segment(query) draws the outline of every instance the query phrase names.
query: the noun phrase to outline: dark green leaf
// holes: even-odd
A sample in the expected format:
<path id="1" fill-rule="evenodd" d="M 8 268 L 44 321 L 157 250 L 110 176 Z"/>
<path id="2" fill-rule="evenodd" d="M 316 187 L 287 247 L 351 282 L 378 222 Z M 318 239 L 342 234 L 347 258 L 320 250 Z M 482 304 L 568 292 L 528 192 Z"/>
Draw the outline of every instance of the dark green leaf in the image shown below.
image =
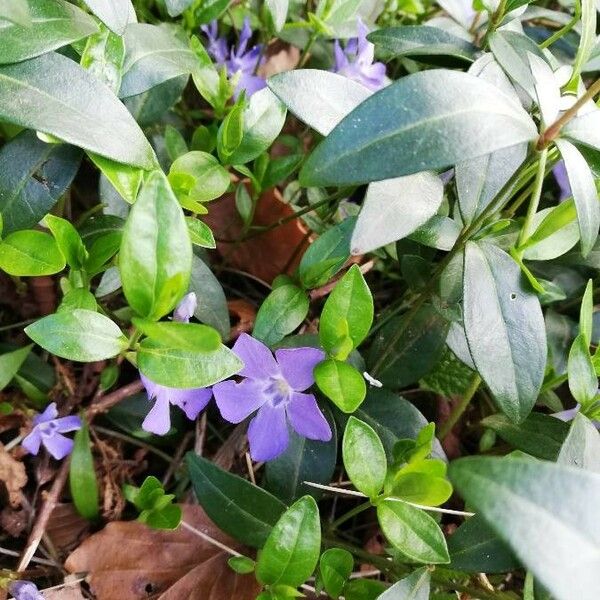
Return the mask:
<path id="1" fill-rule="evenodd" d="M 77 431 L 74 438 L 74 445 L 70 460 L 69 477 L 71 495 L 78 513 L 85 518 L 91 520 L 96 519 L 99 514 L 98 487 L 91 447 L 88 424 L 84 422 L 82 428 Z"/>

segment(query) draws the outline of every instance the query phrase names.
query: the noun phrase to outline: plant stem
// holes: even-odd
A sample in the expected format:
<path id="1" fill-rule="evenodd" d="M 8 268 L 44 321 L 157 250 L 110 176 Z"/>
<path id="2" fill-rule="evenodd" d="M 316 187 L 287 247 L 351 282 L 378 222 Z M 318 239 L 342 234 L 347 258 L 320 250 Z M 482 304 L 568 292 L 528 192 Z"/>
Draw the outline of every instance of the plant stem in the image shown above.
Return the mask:
<path id="1" fill-rule="evenodd" d="M 355 507 L 351 510 L 346 513 L 336 520 L 331 523 L 331 528 L 335 529 L 345 522 L 368 509 L 372 506 L 369 500 Z"/>
<path id="2" fill-rule="evenodd" d="M 310 57 L 310 52 L 313 46 L 316 41 L 318 36 L 317 32 L 313 30 L 307 43 L 303 51 L 302 56 L 298 64 L 298 68 L 303 68 L 308 61 Z"/>
<path id="3" fill-rule="evenodd" d="M 473 378 L 469 386 L 458 403 L 454 407 L 448 419 L 440 428 L 438 434 L 438 438 L 443 441 L 451 431 L 465 411 L 468 406 L 475 395 L 482 381 L 481 377 L 477 373 Z"/>
<path id="4" fill-rule="evenodd" d="M 579 20 L 581 16 L 581 4 L 580 0 L 576 0 L 575 5 L 575 11 L 573 16 L 570 21 L 543 42 L 539 44 L 540 49 L 544 49 L 547 48 L 563 37 L 565 35 L 576 25 Z"/>

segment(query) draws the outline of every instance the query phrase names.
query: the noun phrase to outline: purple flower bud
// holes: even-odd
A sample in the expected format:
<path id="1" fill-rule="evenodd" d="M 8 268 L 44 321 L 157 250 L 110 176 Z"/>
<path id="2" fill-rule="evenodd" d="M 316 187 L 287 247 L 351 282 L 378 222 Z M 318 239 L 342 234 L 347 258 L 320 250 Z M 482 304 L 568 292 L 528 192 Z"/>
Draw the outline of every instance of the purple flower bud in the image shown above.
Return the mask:
<path id="1" fill-rule="evenodd" d="M 37 587 L 33 582 L 24 580 L 19 580 L 11 583 L 8 587 L 9 592 L 14 596 L 15 600 L 44 600 L 43 596 L 39 591 Z"/>
<path id="2" fill-rule="evenodd" d="M 174 320 L 181 322 L 188 323 L 195 311 L 197 306 L 197 298 L 195 292 L 191 292 L 186 294 L 175 309 L 173 316 Z"/>
<path id="3" fill-rule="evenodd" d="M 559 200 L 563 200 L 572 196 L 571 187 L 568 178 L 564 161 L 562 160 L 556 164 L 552 170 L 553 175 L 560 189 L 560 193 Z"/>
<path id="4" fill-rule="evenodd" d="M 380 62 L 374 62 L 374 45 L 366 39 L 368 30 L 365 24 L 359 18 L 357 28 L 358 37 L 348 41 L 343 50 L 338 40 L 335 41 L 334 50 L 335 65 L 333 71 L 358 82 L 375 92 L 385 86 L 387 82 L 385 65 Z"/>
<path id="5" fill-rule="evenodd" d="M 40 414 L 35 417 L 33 421 L 33 428 L 30 434 L 24 438 L 22 445 L 29 453 L 37 455 L 42 444 L 54 458 L 59 460 L 70 454 L 73 448 L 73 441 L 61 434 L 68 432 L 75 431 L 81 428 L 82 424 L 79 416 L 70 416 L 59 418 L 56 403 L 53 402 Z"/>
<path id="6" fill-rule="evenodd" d="M 314 382 L 313 369 L 325 356 L 321 350 L 308 347 L 276 350 L 275 357 L 264 344 L 244 333 L 236 341 L 233 350 L 246 365 L 239 374 L 244 378 L 239 384 L 231 380 L 216 384 L 213 388 L 216 402 L 223 418 L 232 423 L 239 423 L 256 412 L 249 425 L 248 434 L 251 456 L 256 461 L 267 461 L 275 458 L 285 451 L 289 442 L 288 424 L 300 435 L 312 440 L 329 441 L 332 435 L 331 428 L 319 408 L 314 396 L 305 392 Z"/>

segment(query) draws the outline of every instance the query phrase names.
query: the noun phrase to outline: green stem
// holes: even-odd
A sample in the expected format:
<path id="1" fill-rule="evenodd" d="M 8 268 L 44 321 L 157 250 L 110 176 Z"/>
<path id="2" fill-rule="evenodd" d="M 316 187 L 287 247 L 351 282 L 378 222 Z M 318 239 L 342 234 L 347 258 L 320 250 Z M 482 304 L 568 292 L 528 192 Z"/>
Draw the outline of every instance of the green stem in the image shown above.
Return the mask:
<path id="1" fill-rule="evenodd" d="M 487 47 L 489 38 L 499 26 L 504 18 L 507 2 L 507 0 L 501 0 L 501 1 L 496 11 L 491 15 L 490 23 L 483 40 L 483 48 Z"/>
<path id="2" fill-rule="evenodd" d="M 576 25 L 579 20 L 581 16 L 581 2 L 578 0 L 576 0 L 575 7 L 575 11 L 573 16 L 571 20 L 561 28 L 543 42 L 539 44 L 540 49 L 544 49 L 547 48 L 556 42 L 569 32 Z"/>
<path id="3" fill-rule="evenodd" d="M 337 529 L 340 525 L 368 509 L 372 506 L 369 500 L 357 506 L 343 515 L 339 518 L 331 523 L 331 529 Z"/>
<path id="4" fill-rule="evenodd" d="M 451 431 L 465 411 L 476 393 L 482 381 L 481 377 L 477 374 L 475 374 L 469 386 L 460 400 L 453 409 L 448 419 L 440 428 L 438 434 L 438 438 L 443 441 L 445 438 Z"/>
<path id="5" fill-rule="evenodd" d="M 308 61 L 310 57 L 310 52 L 312 48 L 318 37 L 318 33 L 313 30 L 308 41 L 308 42 L 303 51 L 302 56 L 299 62 L 298 68 L 303 68 Z"/>

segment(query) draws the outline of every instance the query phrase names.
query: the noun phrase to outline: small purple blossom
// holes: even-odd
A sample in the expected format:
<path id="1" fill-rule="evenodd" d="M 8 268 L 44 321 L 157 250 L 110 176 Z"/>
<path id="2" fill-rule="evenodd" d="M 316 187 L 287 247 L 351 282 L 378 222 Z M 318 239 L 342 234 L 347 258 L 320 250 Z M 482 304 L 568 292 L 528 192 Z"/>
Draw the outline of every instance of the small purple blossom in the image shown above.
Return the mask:
<path id="1" fill-rule="evenodd" d="M 56 403 L 52 402 L 42 413 L 33 418 L 33 430 L 23 439 L 22 446 L 30 453 L 36 455 L 39 453 L 40 445 L 43 445 L 55 459 L 60 460 L 71 453 L 73 446 L 73 441 L 61 434 L 81 429 L 82 424 L 81 419 L 77 416 L 58 417 L 58 413 Z"/>
<path id="2" fill-rule="evenodd" d="M 321 350 L 308 347 L 276 350 L 275 357 L 266 346 L 244 332 L 233 345 L 233 351 L 246 365 L 239 375 L 244 378 L 239 384 L 231 380 L 216 384 L 213 388 L 216 402 L 223 418 L 232 423 L 239 423 L 257 411 L 248 428 L 250 454 L 255 461 L 267 461 L 275 458 L 285 451 L 289 442 L 288 423 L 300 435 L 312 440 L 329 441 L 332 435 L 331 428 L 321 412 L 313 395 L 304 393 L 314 382 L 313 368 L 325 358 Z"/>
<path id="3" fill-rule="evenodd" d="M 559 188 L 560 192 L 559 200 L 563 200 L 568 198 L 572 196 L 571 187 L 568 178 L 564 161 L 562 160 L 556 164 L 552 170 L 553 175 L 557 184 Z"/>
<path id="4" fill-rule="evenodd" d="M 8 590 L 16 600 L 44 600 L 43 596 L 33 582 L 24 580 L 13 581 L 8 587 Z"/>
<path id="5" fill-rule="evenodd" d="M 195 420 L 200 412 L 205 408 L 212 396 L 212 390 L 208 388 L 184 389 L 172 388 L 155 383 L 140 373 L 140 377 L 149 399 L 154 400 L 154 404 L 142 423 L 142 429 L 160 435 L 166 434 L 171 427 L 170 412 L 170 405 L 176 406 L 183 410 L 189 420 Z M 193 315 L 197 305 L 196 293 L 190 292 L 182 299 L 176 308 L 173 315 L 174 320 L 187 323 Z"/>
<path id="6" fill-rule="evenodd" d="M 569 422 L 573 420 L 580 411 L 581 406 L 578 402 L 573 408 L 554 413 L 550 415 L 564 422 Z M 595 420 L 591 420 L 592 424 L 597 428 L 595 429 L 600 429 L 600 421 Z"/>
<path id="7" fill-rule="evenodd" d="M 238 97 L 243 89 L 249 97 L 266 86 L 265 79 L 255 74 L 257 67 L 264 62 L 262 55 L 263 45 L 259 44 L 247 49 L 248 43 L 253 35 L 248 18 L 246 18 L 240 33 L 238 45 L 229 47 L 224 37 L 218 37 L 218 25 L 216 20 L 207 25 L 200 27 L 208 39 L 208 52 L 219 66 L 225 66 L 229 77 L 238 76 L 237 83 L 234 93 L 234 99 Z"/>
<path id="8" fill-rule="evenodd" d="M 335 41 L 334 49 L 335 65 L 333 71 L 357 82 L 374 91 L 378 90 L 386 85 L 386 66 L 380 62 L 374 62 L 374 45 L 367 40 L 368 28 L 359 18 L 357 28 L 357 38 L 351 38 L 343 50 L 338 40 Z"/>

